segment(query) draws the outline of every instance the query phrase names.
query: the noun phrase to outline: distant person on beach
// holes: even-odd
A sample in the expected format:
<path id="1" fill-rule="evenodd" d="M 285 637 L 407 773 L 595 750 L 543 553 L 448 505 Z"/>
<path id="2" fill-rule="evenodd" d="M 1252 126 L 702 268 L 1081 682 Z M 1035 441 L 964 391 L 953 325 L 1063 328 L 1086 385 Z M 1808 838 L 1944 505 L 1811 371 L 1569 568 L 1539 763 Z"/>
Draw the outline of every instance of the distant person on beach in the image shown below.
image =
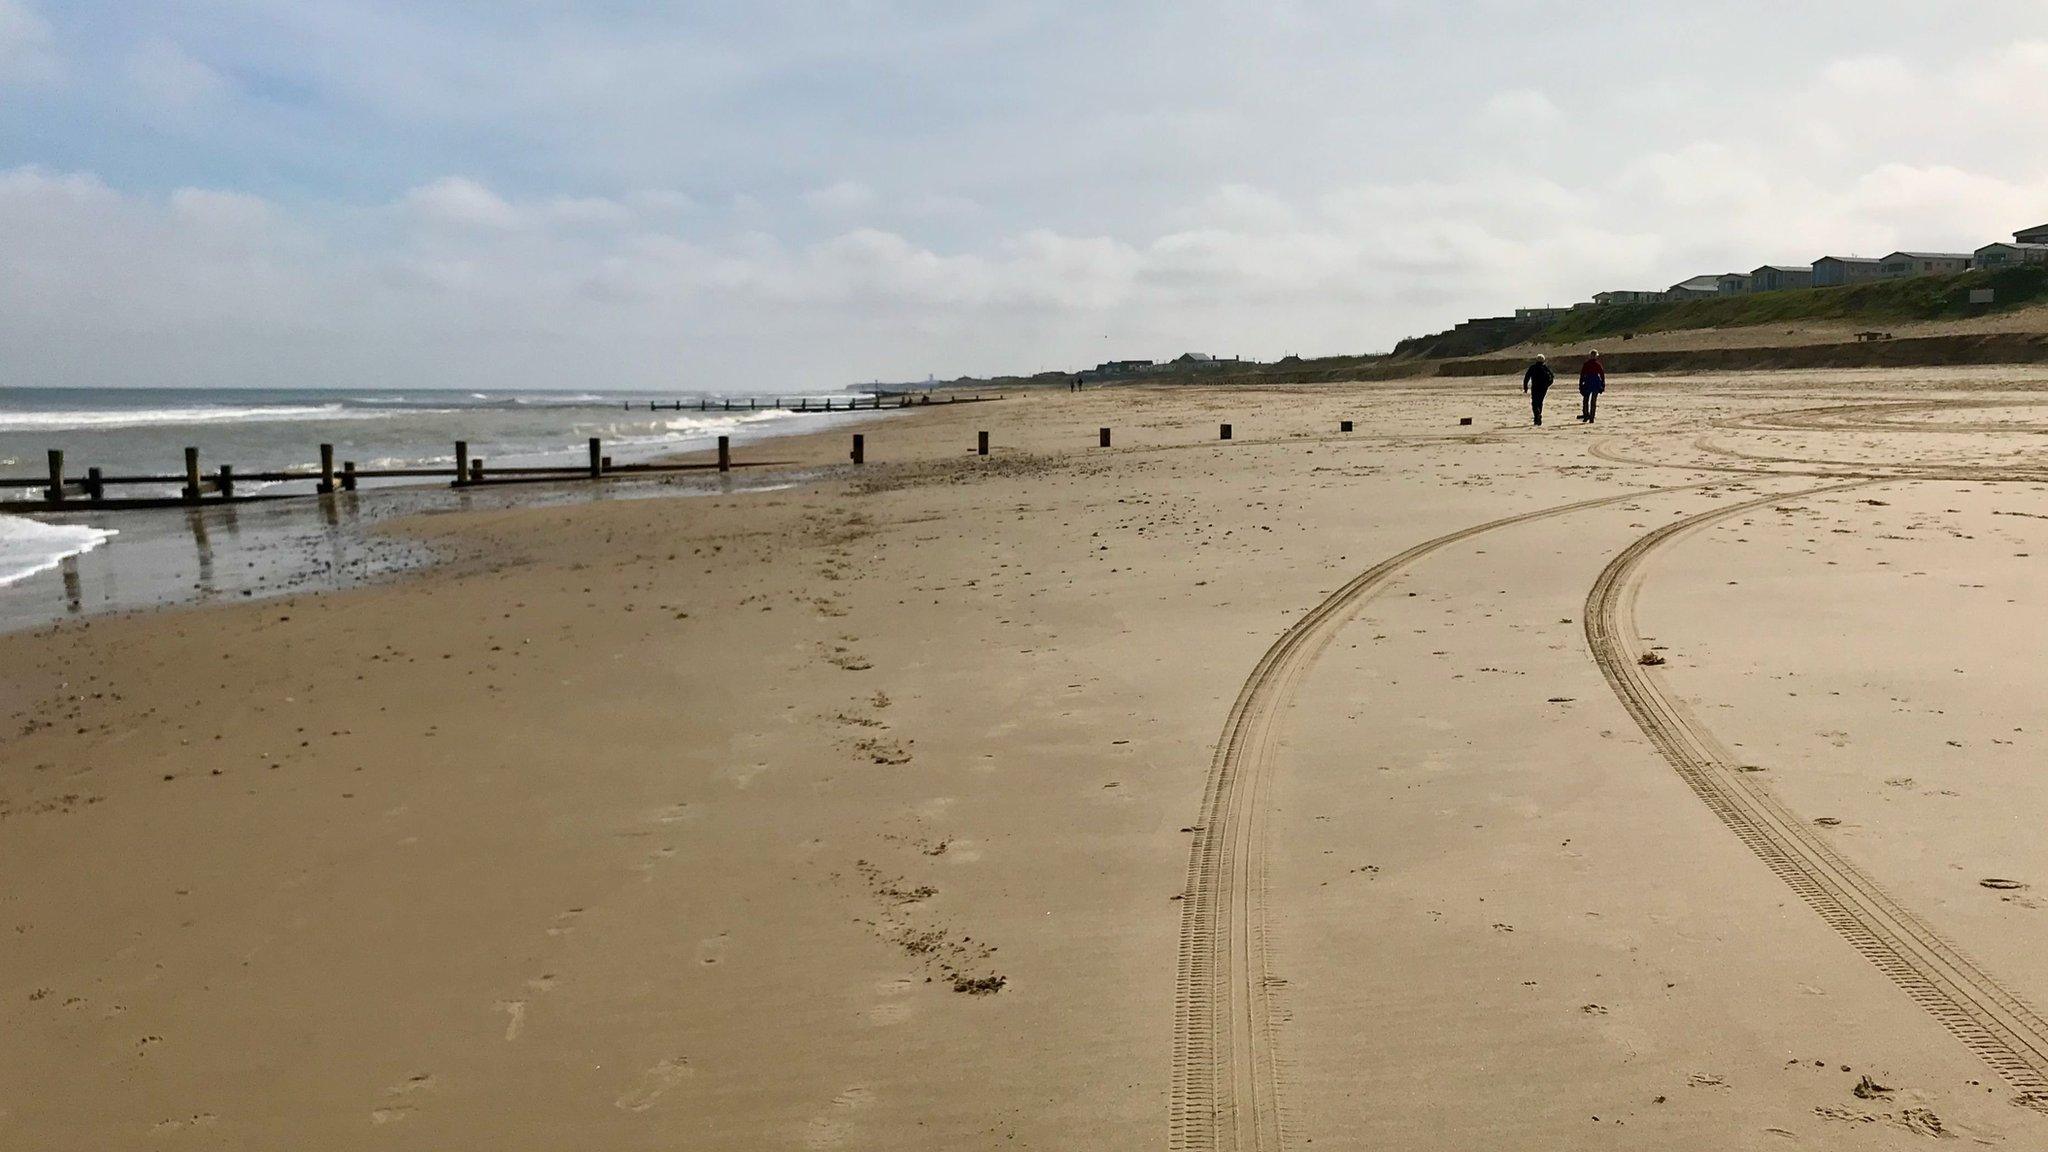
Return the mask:
<path id="1" fill-rule="evenodd" d="M 1605 371 L 1598 350 L 1592 350 L 1581 367 L 1579 377 L 1579 390 L 1582 397 L 1582 410 L 1579 421 L 1590 423 L 1595 421 L 1598 397 L 1605 389 Z"/>
<path id="2" fill-rule="evenodd" d="M 1523 391 L 1529 395 L 1534 425 L 1542 426 L 1543 405 L 1545 396 L 1554 379 L 1554 374 L 1547 364 L 1546 357 L 1540 353 L 1526 370 L 1523 379 Z"/>

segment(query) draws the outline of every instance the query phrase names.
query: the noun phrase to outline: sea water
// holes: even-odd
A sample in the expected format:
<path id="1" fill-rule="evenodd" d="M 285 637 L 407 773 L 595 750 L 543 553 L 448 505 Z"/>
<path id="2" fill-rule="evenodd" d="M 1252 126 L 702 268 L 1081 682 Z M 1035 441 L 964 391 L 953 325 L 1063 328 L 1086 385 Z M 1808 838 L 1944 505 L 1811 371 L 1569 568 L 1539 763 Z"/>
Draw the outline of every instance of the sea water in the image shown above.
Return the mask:
<path id="1" fill-rule="evenodd" d="M 37 389 L 0 387 L 0 478 L 30 482 L 0 485 L 0 496 L 38 496 L 50 448 L 64 451 L 67 478 L 80 479 L 93 466 L 110 475 L 178 475 L 186 447 L 195 447 L 208 474 L 225 462 L 240 472 L 317 470 L 319 444 L 334 444 L 337 470 L 346 459 L 363 468 L 451 467 L 456 439 L 466 441 L 471 456 L 501 466 L 580 464 L 592 436 L 617 463 L 637 462 L 711 447 L 722 434 L 735 444 L 872 417 L 870 413 L 825 417 L 768 410 L 774 399 L 821 408 L 827 395 L 756 397 L 757 411 L 692 394 L 479 392 L 433 390 Z M 66 613 L 232 595 L 262 595 L 299 586 L 306 571 L 336 569 L 361 577 L 416 564 L 421 558 L 365 536 L 359 529 L 391 514 L 453 506 L 445 482 L 389 481 L 412 489 L 380 489 L 366 480 L 362 497 L 323 514 L 293 501 L 280 506 L 219 506 L 161 513 L 80 510 L 31 518 L 0 514 L 0 631 Z M 244 491 L 311 492 L 309 479 L 237 486 Z M 473 493 L 460 503 L 545 499 L 540 492 L 523 488 L 512 495 Z M 676 478 L 655 492 L 686 495 L 694 482 Z M 123 485 L 113 495 L 172 494 Z M 589 498 L 603 498 L 610 485 L 588 488 Z M 649 411 L 649 400 L 684 408 Z M 847 393 L 828 397 L 842 407 Z"/>

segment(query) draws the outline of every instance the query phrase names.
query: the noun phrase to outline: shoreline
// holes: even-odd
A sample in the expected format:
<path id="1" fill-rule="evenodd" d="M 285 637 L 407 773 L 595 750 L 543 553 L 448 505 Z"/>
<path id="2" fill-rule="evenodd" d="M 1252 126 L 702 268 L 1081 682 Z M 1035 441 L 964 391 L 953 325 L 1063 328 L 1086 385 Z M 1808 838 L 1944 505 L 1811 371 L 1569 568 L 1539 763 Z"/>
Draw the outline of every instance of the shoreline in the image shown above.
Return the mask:
<path id="1" fill-rule="evenodd" d="M 885 424 L 856 472 L 837 431 L 777 443 L 815 471 L 774 493 L 485 508 L 407 519 L 405 533 L 468 558 L 400 581 L 0 635 L 9 770 L 0 773 L 0 913 L 14 929 L 0 990 L 0 1055 L 23 1072 L 0 1142 L 108 1147 L 500 1148 L 1153 1147 L 1197 1130 L 1207 1092 L 1249 1092 L 1287 1140 L 1428 1147 L 1727 1149 L 1785 1141 L 1887 1148 L 1935 1130 L 2020 1146 L 2048 1141 L 2048 1117 L 1796 896 L 1661 755 L 1587 649 L 1589 604 L 1624 655 L 1658 653 L 1654 676 L 1804 828 L 2023 998 L 2048 995 L 2032 886 L 2048 869 L 2031 814 L 2043 810 L 2036 615 L 2048 503 L 2039 471 L 2040 377 L 1910 373 L 1617 380 L 1597 425 L 1530 427 L 1514 385 L 1093 390 Z M 1190 919 L 1224 949 L 1255 964 L 1189 964 Z M 1622 554 L 1639 557 L 1625 601 L 1592 598 Z M 1856 492 L 1811 493 L 1839 470 L 1876 476 Z"/>
<path id="2" fill-rule="evenodd" d="M 421 570 L 438 562 L 428 549 L 384 528 L 415 517 L 484 508 L 676 497 L 770 490 L 816 477 L 819 464 L 786 462 L 771 471 L 718 474 L 616 474 L 595 487 L 576 479 L 458 490 L 436 483 L 366 485 L 358 492 L 275 501 L 124 510 L 99 509 L 23 514 L 21 518 L 45 525 L 112 530 L 97 545 L 58 559 L 0 587 L 0 633 L 45 625 L 65 618 L 192 605 L 228 597 L 269 598 L 296 591 L 339 590 Z M 811 429 L 735 438 L 735 448 L 788 444 L 798 452 L 807 438 L 826 436 L 827 430 Z M 700 463 L 716 460 L 711 448 L 656 455 L 657 462 Z M 834 429 L 871 423 L 885 412 L 832 414 Z"/>

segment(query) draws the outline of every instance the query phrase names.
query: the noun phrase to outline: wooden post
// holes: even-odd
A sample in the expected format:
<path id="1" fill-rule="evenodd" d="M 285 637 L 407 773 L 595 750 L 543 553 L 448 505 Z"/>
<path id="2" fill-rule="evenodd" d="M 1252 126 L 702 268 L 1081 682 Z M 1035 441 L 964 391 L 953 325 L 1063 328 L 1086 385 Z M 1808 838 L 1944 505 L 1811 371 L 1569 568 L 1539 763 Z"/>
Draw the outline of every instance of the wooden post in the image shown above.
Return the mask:
<path id="1" fill-rule="evenodd" d="M 1349 432 L 1353 431 L 1353 421 L 1349 420 L 1345 420 L 1340 422 L 1340 432 Z"/>
<path id="2" fill-rule="evenodd" d="M 1232 425 L 1228 423 L 1220 424 L 1219 439 L 1227 441 L 1232 439 Z"/>
<path id="3" fill-rule="evenodd" d="M 977 454 L 981 456 L 985 456 L 989 454 L 989 432 L 983 430 L 978 433 L 978 441 Z"/>
<path id="4" fill-rule="evenodd" d="M 184 451 L 186 480 L 186 485 L 182 494 L 187 502 L 198 502 L 201 495 L 201 481 L 199 459 L 199 450 L 195 447 L 186 447 Z"/>
<path id="5" fill-rule="evenodd" d="M 1460 426 L 1470 426 L 1473 422 L 1473 418 L 1469 417 L 1461 417 L 1459 421 Z"/>
<path id="6" fill-rule="evenodd" d="M 729 436 L 720 435 L 717 443 L 718 451 L 718 471 L 725 472 L 730 471 L 730 443 Z"/>
<path id="7" fill-rule="evenodd" d="M 804 412 L 808 411 L 808 398 L 800 398 L 798 412 Z"/>
<path id="8" fill-rule="evenodd" d="M 357 485 L 355 463 L 351 461 L 344 461 L 342 473 L 342 487 L 344 491 L 355 492 Z"/>
<path id="9" fill-rule="evenodd" d="M 333 444 L 324 443 L 319 446 L 321 478 L 316 488 L 317 493 L 326 494 L 335 492 L 334 459 Z"/>
<path id="10" fill-rule="evenodd" d="M 609 455 L 605 455 L 601 459 L 600 463 L 603 470 L 607 472 L 612 471 L 612 459 Z"/>
<path id="11" fill-rule="evenodd" d="M 470 463 L 469 479 L 471 483 L 481 483 L 485 477 L 484 459 L 480 457 L 473 459 Z"/>
<path id="12" fill-rule="evenodd" d="M 233 470 L 231 465 L 224 463 L 218 469 L 217 485 L 222 499 L 232 499 L 234 492 Z"/>
<path id="13" fill-rule="evenodd" d="M 864 463 L 864 435 L 856 433 L 852 437 L 852 444 L 851 459 L 852 463 L 858 465 Z"/>
<path id="14" fill-rule="evenodd" d="M 588 440 L 589 473 L 592 478 L 597 478 L 601 476 L 604 469 L 603 458 L 601 454 L 601 438 L 593 437 Z"/>
<path id="15" fill-rule="evenodd" d="M 460 487 L 466 485 L 469 471 L 468 443 L 464 440 L 457 440 L 455 444 L 455 478 L 453 486 Z"/>
<path id="16" fill-rule="evenodd" d="M 1107 448 L 1111 446 L 1111 429 L 1107 427 L 1103 427 L 1099 429 L 1099 447 Z"/>
<path id="17" fill-rule="evenodd" d="M 101 469 L 95 466 L 88 469 L 85 489 L 89 499 L 95 502 L 101 501 L 104 497 L 104 488 Z"/>
<path id="18" fill-rule="evenodd" d="M 52 448 L 48 453 L 48 462 L 50 483 L 46 495 L 49 501 L 60 504 L 65 499 L 64 460 L 64 451 Z"/>

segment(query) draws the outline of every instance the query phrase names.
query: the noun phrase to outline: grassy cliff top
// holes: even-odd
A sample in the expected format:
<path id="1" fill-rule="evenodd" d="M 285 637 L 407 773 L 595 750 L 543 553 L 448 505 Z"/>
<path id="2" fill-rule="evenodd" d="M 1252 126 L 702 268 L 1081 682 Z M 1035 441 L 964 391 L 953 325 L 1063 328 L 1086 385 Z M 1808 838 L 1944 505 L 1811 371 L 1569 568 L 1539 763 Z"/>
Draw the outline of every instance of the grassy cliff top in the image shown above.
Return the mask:
<path id="1" fill-rule="evenodd" d="M 1831 320 L 1873 323 L 1952 320 L 2002 311 L 2048 300 L 2048 266 L 2031 265 L 1942 276 L 1921 276 L 1863 282 L 1845 286 L 1774 291 L 1672 303 L 1597 306 L 1574 310 L 1544 332 L 1539 340 L 1572 343 L 1592 337 L 1689 329 L 1744 327 L 1796 321 Z M 1996 296 L 1991 305 L 1970 305 L 1970 291 L 1990 287 Z"/>

